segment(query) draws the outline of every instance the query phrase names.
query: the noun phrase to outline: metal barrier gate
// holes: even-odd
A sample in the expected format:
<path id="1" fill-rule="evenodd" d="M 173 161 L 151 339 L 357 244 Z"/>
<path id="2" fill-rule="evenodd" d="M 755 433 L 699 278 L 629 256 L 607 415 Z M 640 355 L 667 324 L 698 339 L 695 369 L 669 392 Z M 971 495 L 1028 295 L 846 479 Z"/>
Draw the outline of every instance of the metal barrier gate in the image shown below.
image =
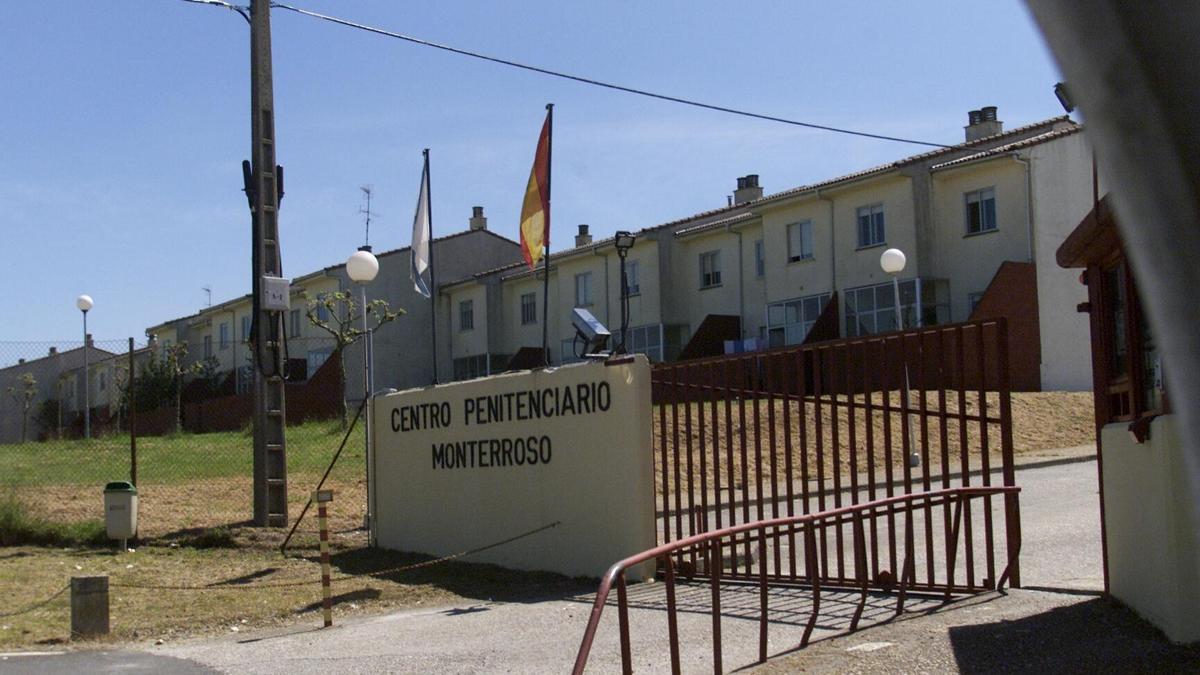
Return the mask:
<path id="1" fill-rule="evenodd" d="M 746 523 L 829 511 L 908 494 L 994 484 L 1015 485 L 1006 322 L 994 319 L 656 366 L 652 376 L 656 420 L 654 446 L 660 543 L 667 543 Z M 755 563 L 761 542 L 766 578 L 773 583 L 821 584 L 826 587 L 859 587 L 860 564 L 868 567 L 871 587 L 889 592 L 897 583 L 899 557 L 913 565 L 908 591 L 972 594 L 997 587 L 996 551 L 1002 538 L 1012 586 L 1021 585 L 1016 556 L 1021 536 L 1016 492 L 983 495 L 973 510 L 971 500 L 964 502 L 960 537 L 948 502 L 925 499 L 891 502 L 878 517 L 868 518 L 860 541 L 849 516 L 817 520 L 812 551 L 791 527 L 758 536 L 752 529 L 729 536 L 716 563 L 701 544 L 674 552 L 674 574 L 758 582 L 762 573 Z M 940 569 L 949 550 L 963 569 Z M 916 547 L 911 558 L 897 548 L 906 543 Z"/>

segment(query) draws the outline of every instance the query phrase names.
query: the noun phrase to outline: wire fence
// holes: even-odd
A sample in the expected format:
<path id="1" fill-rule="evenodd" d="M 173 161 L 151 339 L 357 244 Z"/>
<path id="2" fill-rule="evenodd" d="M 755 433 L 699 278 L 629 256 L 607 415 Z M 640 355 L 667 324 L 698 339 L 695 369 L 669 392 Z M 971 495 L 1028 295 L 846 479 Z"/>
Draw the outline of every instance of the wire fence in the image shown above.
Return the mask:
<path id="1" fill-rule="evenodd" d="M 249 523 L 252 511 L 254 381 L 247 344 L 207 340 L 198 346 L 128 340 L 83 341 L 0 342 L 0 498 L 16 501 L 33 518 L 61 524 L 103 520 L 103 488 L 108 481 L 131 481 L 137 486 L 139 501 L 138 529 L 141 540 L 192 537 L 212 528 Z M 357 380 L 347 385 L 341 358 L 329 340 L 293 339 L 289 347 L 286 394 L 289 515 L 295 519 L 335 454 L 362 395 L 343 396 L 343 392 L 356 390 Z M 338 517 L 331 525 L 337 531 L 362 526 L 366 503 L 364 436 L 353 432 L 325 485 L 338 493 Z"/>

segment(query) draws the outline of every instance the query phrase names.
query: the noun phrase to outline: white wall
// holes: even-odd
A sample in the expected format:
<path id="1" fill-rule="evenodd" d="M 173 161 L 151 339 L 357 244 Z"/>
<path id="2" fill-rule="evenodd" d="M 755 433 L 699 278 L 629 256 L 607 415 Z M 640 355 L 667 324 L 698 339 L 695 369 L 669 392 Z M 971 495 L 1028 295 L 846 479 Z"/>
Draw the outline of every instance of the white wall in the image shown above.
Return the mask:
<path id="1" fill-rule="evenodd" d="M 1185 452 L 1176 415 L 1157 417 L 1150 425 L 1150 437 L 1144 445 L 1135 444 L 1125 422 L 1109 424 L 1101 432 L 1104 497 L 1111 594 L 1163 630 L 1173 642 L 1200 641 L 1200 534 L 1190 524 L 1190 492 L 1186 483 Z"/>
<path id="2" fill-rule="evenodd" d="M 1032 162 L 1034 181 L 1035 258 L 1037 273 L 1042 365 L 1042 386 L 1044 390 L 1086 391 L 1092 388 L 1091 353 L 1084 345 L 1090 345 L 1088 317 L 1076 311 L 1077 304 L 1087 302 L 1087 289 L 1079 281 L 1079 270 L 1064 269 L 1058 266 L 1055 256 L 1058 247 L 1092 209 L 1091 152 L 1081 132 L 1029 148 L 1028 155 Z"/>

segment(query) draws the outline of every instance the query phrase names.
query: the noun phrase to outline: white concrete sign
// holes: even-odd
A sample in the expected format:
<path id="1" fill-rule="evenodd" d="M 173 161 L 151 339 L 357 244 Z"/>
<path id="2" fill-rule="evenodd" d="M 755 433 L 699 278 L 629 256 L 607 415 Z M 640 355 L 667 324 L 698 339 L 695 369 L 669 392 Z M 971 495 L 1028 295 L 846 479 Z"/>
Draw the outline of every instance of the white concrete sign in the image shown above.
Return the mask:
<path id="1" fill-rule="evenodd" d="M 374 405 L 374 458 L 375 534 L 380 547 L 441 555 L 477 548 L 556 523 L 554 527 L 474 555 L 469 559 L 520 569 L 553 571 L 568 575 L 600 576 L 613 562 L 655 546 L 650 375 L 648 360 L 641 354 L 622 364 L 585 363 L 405 391 L 377 398 Z M 637 579 L 654 571 L 648 565 L 631 576 Z"/>

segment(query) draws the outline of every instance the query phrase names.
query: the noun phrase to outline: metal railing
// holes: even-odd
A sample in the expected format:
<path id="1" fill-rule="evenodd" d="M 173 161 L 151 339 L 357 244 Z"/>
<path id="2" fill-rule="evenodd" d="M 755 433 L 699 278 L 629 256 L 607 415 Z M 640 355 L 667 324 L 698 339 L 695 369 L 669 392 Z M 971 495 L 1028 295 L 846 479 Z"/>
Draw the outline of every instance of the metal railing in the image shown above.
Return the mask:
<path id="1" fill-rule="evenodd" d="M 653 370 L 655 478 L 661 543 L 736 524 L 828 510 L 894 496 L 970 485 L 1015 484 L 1007 326 L 1003 319 L 992 319 L 661 365 Z M 1008 528 L 998 532 L 988 496 L 979 521 L 969 517 L 964 524 L 967 589 L 982 590 L 995 583 L 995 540 L 1015 541 L 1020 536 L 1015 499 L 1006 494 L 1004 506 Z M 872 518 L 868 553 L 873 577 L 894 576 L 897 565 L 896 513 L 890 511 L 878 523 Z M 849 532 L 839 527 L 819 533 L 818 573 L 823 584 L 847 582 Z M 811 577 L 796 558 L 794 536 L 783 546 L 771 547 L 773 580 L 807 582 Z M 934 530 L 949 527 L 950 509 L 922 507 L 920 544 L 929 559 L 935 547 Z M 919 586 L 936 591 L 943 583 L 931 569 L 922 569 Z M 727 576 L 753 578 L 749 565 L 736 564 Z M 749 561 L 751 541 L 740 541 L 739 561 Z M 698 569 L 693 552 L 675 561 Z M 1019 585 L 1019 569 L 1012 569 L 1013 585 Z"/>
<path id="2" fill-rule="evenodd" d="M 901 511 L 905 521 L 904 558 L 898 582 L 896 616 L 903 612 L 906 594 L 920 587 L 915 574 L 916 551 L 914 529 L 914 512 L 940 505 L 954 508 L 943 554 L 946 582 L 940 592 L 947 601 L 953 594 L 978 590 L 968 586 L 958 586 L 954 582 L 960 532 L 964 522 L 970 522 L 969 501 L 1002 494 L 1016 503 L 1020 487 L 1011 486 L 981 486 L 952 488 L 895 496 L 818 512 L 739 524 L 679 539 L 629 557 L 612 565 L 601 580 L 573 670 L 576 675 L 584 673 L 603 611 L 614 585 L 616 589 L 622 672 L 633 673 L 629 615 L 625 573 L 629 569 L 652 560 L 658 563 L 665 583 L 667 625 L 672 673 L 681 672 L 678 614 L 676 602 L 677 562 L 685 553 L 706 563 L 711 591 L 711 612 L 714 673 L 722 673 L 721 588 L 724 550 L 737 548 L 739 534 L 743 543 L 757 545 L 757 574 L 753 576 L 759 590 L 758 663 L 767 660 L 770 563 L 767 548 L 768 540 L 801 536 L 806 573 L 812 593 L 812 608 L 798 646 L 807 646 L 820 613 L 822 584 L 818 569 L 819 535 L 832 525 L 849 521 L 853 546 L 853 573 L 846 578 L 861 596 L 850 622 L 850 632 L 857 629 L 871 587 L 889 586 L 872 580 L 867 559 L 867 528 L 878 519 Z M 1017 567 L 1020 548 L 1019 527 L 1016 541 L 1008 541 L 1006 564 L 995 588 L 1003 587 Z M 1008 517 L 1020 517 L 1015 509 Z"/>

